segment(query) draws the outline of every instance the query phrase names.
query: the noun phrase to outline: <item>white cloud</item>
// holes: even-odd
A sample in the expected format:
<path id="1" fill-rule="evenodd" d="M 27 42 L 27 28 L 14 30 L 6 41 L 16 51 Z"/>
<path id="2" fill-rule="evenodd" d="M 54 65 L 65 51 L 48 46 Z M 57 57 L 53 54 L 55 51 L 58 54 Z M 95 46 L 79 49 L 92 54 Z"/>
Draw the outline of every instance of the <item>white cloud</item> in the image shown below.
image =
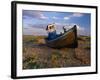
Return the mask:
<path id="1" fill-rule="evenodd" d="M 72 17 L 82 17 L 84 15 L 81 13 L 73 13 Z"/>
<path id="2" fill-rule="evenodd" d="M 77 29 L 81 31 L 84 31 L 84 28 L 77 25 Z"/>
<path id="3" fill-rule="evenodd" d="M 70 19 L 70 17 L 64 17 L 65 21 L 66 20 Z"/>
<path id="4" fill-rule="evenodd" d="M 43 19 L 47 19 L 49 18 L 43 15 L 42 13 L 40 18 Z"/>
<path id="5" fill-rule="evenodd" d="M 82 17 L 84 15 L 81 13 L 74 13 L 68 16 L 65 16 L 64 19 L 67 20 L 68 20 L 73 17 Z"/>
<path id="6" fill-rule="evenodd" d="M 54 19 L 58 19 L 58 17 L 53 16 L 52 18 Z"/>
<path id="7" fill-rule="evenodd" d="M 49 18 L 45 16 L 42 12 L 38 11 L 27 10 L 23 10 L 23 17 L 27 16 L 28 17 L 40 19 L 47 19 Z"/>

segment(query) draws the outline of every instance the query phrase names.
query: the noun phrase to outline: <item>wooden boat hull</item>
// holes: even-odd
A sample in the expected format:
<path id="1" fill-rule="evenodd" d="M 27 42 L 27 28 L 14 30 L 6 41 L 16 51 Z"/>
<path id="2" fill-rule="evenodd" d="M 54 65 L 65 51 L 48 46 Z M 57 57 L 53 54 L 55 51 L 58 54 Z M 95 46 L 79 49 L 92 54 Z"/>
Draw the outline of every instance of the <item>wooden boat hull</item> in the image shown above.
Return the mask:
<path id="1" fill-rule="evenodd" d="M 61 48 L 65 47 L 72 48 L 76 48 L 78 44 L 77 37 L 77 27 L 75 25 L 74 27 L 70 29 L 59 37 L 56 37 L 58 38 L 51 40 L 47 40 L 46 38 L 46 42 L 47 46 L 54 48 Z"/>

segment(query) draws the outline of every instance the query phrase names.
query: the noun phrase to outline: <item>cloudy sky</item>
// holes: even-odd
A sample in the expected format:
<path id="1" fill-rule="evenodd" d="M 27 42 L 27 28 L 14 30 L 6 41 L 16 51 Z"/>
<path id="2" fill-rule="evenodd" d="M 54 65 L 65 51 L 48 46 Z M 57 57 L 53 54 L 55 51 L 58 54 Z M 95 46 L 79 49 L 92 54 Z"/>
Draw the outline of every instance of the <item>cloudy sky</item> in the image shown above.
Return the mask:
<path id="1" fill-rule="evenodd" d="M 91 15 L 88 13 L 79 13 L 75 12 L 77 13 L 69 12 L 59 12 L 45 11 L 41 11 L 27 10 L 23 10 L 22 16 L 23 20 L 22 18 L 23 22 L 22 20 L 23 24 L 23 34 L 26 35 L 47 35 L 47 33 L 45 29 L 48 24 L 55 23 L 56 27 L 57 33 L 63 32 L 62 27 L 65 26 L 66 26 L 66 30 L 67 29 L 71 28 L 75 23 L 77 26 L 79 36 L 80 35 L 90 35 L 90 28 L 91 24 L 90 26 Z"/>

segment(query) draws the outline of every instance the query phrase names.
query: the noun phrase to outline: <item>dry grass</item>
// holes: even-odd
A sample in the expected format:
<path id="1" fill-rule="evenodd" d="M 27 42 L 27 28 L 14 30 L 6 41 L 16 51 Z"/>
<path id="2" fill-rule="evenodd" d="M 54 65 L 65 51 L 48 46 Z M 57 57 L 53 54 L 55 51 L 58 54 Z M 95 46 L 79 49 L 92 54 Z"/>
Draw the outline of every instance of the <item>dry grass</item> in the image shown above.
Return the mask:
<path id="1" fill-rule="evenodd" d="M 81 36 L 81 39 L 78 40 L 78 48 L 75 49 L 69 48 L 56 49 L 50 48 L 45 45 L 44 36 L 23 36 L 23 69 L 31 69 L 46 68 L 50 68 L 65 67 L 83 66 L 89 66 L 90 64 L 90 40 L 86 38 L 85 37 L 83 41 Z"/>

